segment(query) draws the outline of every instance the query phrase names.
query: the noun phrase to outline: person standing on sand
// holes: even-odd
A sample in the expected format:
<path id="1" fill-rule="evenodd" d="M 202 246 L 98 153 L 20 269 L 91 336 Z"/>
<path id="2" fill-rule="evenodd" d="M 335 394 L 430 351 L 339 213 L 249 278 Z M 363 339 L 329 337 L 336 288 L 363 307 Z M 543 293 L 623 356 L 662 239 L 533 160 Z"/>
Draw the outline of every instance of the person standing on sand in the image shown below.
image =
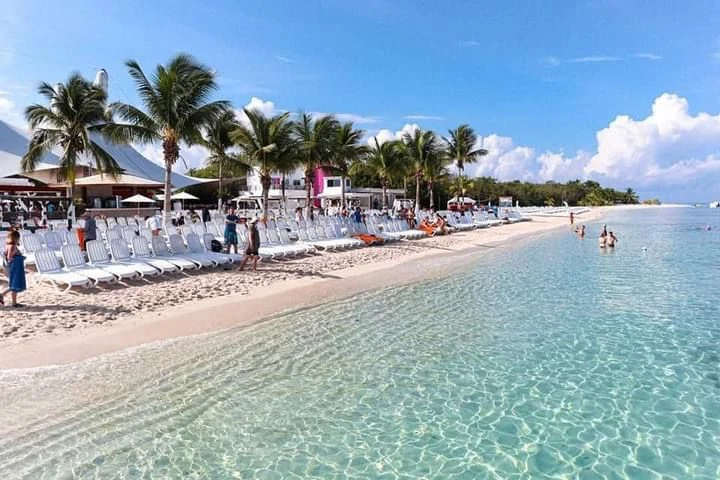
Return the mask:
<path id="1" fill-rule="evenodd" d="M 249 221 L 249 229 L 247 239 L 247 244 L 245 250 L 245 255 L 241 265 L 238 270 L 242 271 L 250 258 L 252 257 L 253 261 L 253 270 L 257 270 L 257 264 L 259 259 L 260 237 L 259 231 L 257 227 L 257 218 L 254 218 Z"/>
<path id="2" fill-rule="evenodd" d="M 231 207 L 228 212 L 228 214 L 225 219 L 225 225 L 224 238 L 227 252 L 230 253 L 230 248 L 232 245 L 235 255 L 238 251 L 238 246 L 237 225 L 240 221 L 239 217 L 235 214 L 235 210 Z"/>
<path id="3" fill-rule="evenodd" d="M 87 250 L 86 249 L 87 242 L 97 239 L 97 228 L 96 223 L 94 218 L 91 214 L 87 213 L 83 216 L 85 217 L 84 230 L 84 242 L 82 246 L 83 250 Z"/>
<path id="4" fill-rule="evenodd" d="M 17 294 L 26 290 L 26 281 L 24 265 L 24 256 L 19 252 L 20 234 L 18 230 L 12 230 L 8 235 L 3 255 L 8 271 L 8 286 L 0 295 L 0 305 L 4 305 L 4 296 L 10 292 L 12 302 L 9 306 L 18 308 L 23 306 L 17 302 Z"/>

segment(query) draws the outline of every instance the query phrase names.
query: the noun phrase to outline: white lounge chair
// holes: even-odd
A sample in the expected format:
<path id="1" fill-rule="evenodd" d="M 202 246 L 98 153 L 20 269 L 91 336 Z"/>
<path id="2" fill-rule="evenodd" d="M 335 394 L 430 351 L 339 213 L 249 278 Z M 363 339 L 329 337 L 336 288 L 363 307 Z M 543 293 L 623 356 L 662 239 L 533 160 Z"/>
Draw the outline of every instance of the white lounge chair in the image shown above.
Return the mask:
<path id="1" fill-rule="evenodd" d="M 87 288 L 92 285 L 92 281 L 87 277 L 78 273 L 65 270 L 62 268 L 55 252 L 46 248 L 40 248 L 34 252 L 35 262 L 37 272 L 34 276 L 35 283 L 39 283 L 44 281 L 51 283 L 56 289 L 60 290 L 60 284 L 67 287 L 61 290 L 64 293 L 76 286 Z"/>
<path id="2" fill-rule="evenodd" d="M 64 264 L 66 270 L 86 277 L 93 281 L 93 286 L 97 286 L 99 282 L 108 283 L 115 283 L 118 279 L 113 274 L 103 269 L 91 266 L 86 261 L 83 253 L 78 245 L 71 244 L 63 246 L 61 250 Z"/>
<path id="3" fill-rule="evenodd" d="M 174 273 L 180 271 L 180 267 L 167 260 L 156 257 L 153 256 L 147 241 L 144 237 L 135 235 L 132 241 L 132 248 L 133 258 L 140 260 L 157 269 L 163 273 Z"/>
<path id="4" fill-rule="evenodd" d="M 184 257 L 173 255 L 170 251 L 164 239 L 159 236 L 152 236 L 151 241 L 152 251 L 155 257 L 169 262 L 182 270 L 192 270 L 200 268 L 198 264 Z"/>
<path id="5" fill-rule="evenodd" d="M 111 273 L 120 279 L 134 279 L 141 276 L 140 272 L 129 265 L 111 263 L 108 252 L 104 244 L 101 240 L 93 240 L 87 242 L 86 247 L 89 259 L 89 263 L 93 266 L 103 269 Z"/>
<path id="6" fill-rule="evenodd" d="M 110 242 L 110 248 L 112 260 L 115 264 L 126 265 L 132 267 L 142 276 L 156 276 L 161 274 L 162 272 L 151 265 L 139 259 L 133 258 L 124 239 L 115 239 Z"/>
<path id="7" fill-rule="evenodd" d="M 237 263 L 241 262 L 245 255 L 231 253 L 217 252 L 213 252 L 212 247 L 212 241 L 216 239 L 212 233 L 205 233 L 202 237 L 202 241 L 205 251 L 215 253 L 215 254 L 225 256 L 229 258 L 231 263 Z"/>
<path id="8" fill-rule="evenodd" d="M 212 261 L 217 265 L 226 265 L 231 263 L 234 261 L 228 256 L 217 252 L 207 251 L 197 233 L 189 233 L 186 238 L 188 248 L 191 254 L 196 254 Z"/>
<path id="9" fill-rule="evenodd" d="M 205 268 L 217 266 L 217 263 L 212 260 L 207 256 L 198 254 L 191 253 L 187 248 L 181 236 L 176 234 L 173 234 L 168 237 L 170 250 L 174 255 L 191 261 L 195 263 L 200 267 L 205 267 Z"/>

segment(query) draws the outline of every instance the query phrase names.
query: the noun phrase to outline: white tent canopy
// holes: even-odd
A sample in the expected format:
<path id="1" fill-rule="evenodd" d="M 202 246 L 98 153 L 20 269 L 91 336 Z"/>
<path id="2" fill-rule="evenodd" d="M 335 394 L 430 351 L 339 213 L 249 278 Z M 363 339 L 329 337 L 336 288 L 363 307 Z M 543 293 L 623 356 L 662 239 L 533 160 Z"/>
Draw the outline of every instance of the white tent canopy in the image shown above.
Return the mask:
<path id="1" fill-rule="evenodd" d="M 459 198 L 457 196 L 453 197 L 448 200 L 448 204 L 455 204 L 459 203 L 466 204 L 476 204 L 476 201 L 470 197 L 464 196 Z"/>
<path id="2" fill-rule="evenodd" d="M 182 192 L 174 194 L 171 197 L 172 200 L 198 200 L 199 198 L 189 193 L 185 192 Z"/>

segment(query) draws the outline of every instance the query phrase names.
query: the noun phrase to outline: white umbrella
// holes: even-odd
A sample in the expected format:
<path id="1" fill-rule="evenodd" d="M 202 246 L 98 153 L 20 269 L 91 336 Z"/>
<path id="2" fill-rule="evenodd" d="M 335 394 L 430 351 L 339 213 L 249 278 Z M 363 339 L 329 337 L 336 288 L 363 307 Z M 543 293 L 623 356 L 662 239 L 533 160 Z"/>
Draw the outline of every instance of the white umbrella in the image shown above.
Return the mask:
<path id="1" fill-rule="evenodd" d="M 121 203 L 133 203 L 137 204 L 138 214 L 139 216 L 140 203 L 149 203 L 154 204 L 156 201 L 140 194 L 137 194 L 132 196 L 125 199 L 121 200 Z"/>
<path id="2" fill-rule="evenodd" d="M 171 197 L 172 200 L 181 200 L 182 204 L 182 208 L 184 211 L 184 201 L 187 200 L 198 200 L 198 197 L 195 196 L 186 192 L 179 192 L 181 193 L 173 194 Z"/>

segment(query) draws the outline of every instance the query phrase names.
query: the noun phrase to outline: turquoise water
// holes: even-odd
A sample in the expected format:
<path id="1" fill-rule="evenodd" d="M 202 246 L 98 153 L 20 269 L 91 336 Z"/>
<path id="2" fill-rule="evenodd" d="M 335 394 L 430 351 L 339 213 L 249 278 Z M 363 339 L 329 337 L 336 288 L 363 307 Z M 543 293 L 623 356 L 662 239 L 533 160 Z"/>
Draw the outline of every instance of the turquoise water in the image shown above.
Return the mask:
<path id="1" fill-rule="evenodd" d="M 720 211 L 685 209 L 660 209 L 611 215 L 605 220 L 619 238 L 618 249 L 602 254 L 596 244 L 600 225 L 591 225 L 583 242 L 566 231 L 536 239 L 522 247 L 484 250 L 485 262 L 465 264 L 450 278 L 380 291 L 218 335 L 176 341 L 67 367 L 0 374 L 0 479 L 156 479 L 443 478 L 720 479 L 720 260 Z M 708 232 L 699 228 L 707 223 L 716 228 Z"/>

